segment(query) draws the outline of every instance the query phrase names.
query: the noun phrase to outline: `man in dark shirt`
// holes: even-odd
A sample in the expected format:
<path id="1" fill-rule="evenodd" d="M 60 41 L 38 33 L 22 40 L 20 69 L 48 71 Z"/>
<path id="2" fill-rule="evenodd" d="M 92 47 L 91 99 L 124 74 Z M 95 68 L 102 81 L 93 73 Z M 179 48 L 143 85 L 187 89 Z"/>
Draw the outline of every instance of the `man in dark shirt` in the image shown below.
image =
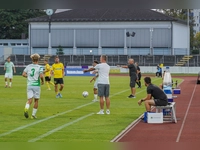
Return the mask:
<path id="1" fill-rule="evenodd" d="M 122 68 L 129 68 L 130 83 L 131 93 L 128 97 L 129 98 L 136 98 L 135 95 L 136 92 L 135 85 L 137 78 L 137 70 L 135 65 L 134 64 L 134 59 L 130 58 L 128 62 L 128 65 L 126 66 L 122 66 Z"/>
<path id="2" fill-rule="evenodd" d="M 163 91 L 162 89 L 161 89 L 157 86 L 152 84 L 151 82 L 151 78 L 150 77 L 146 77 L 144 78 L 145 86 L 147 86 L 147 96 L 144 98 L 138 101 L 138 104 L 141 105 L 143 101 L 145 103 L 146 111 L 149 112 L 151 111 L 151 106 L 166 106 L 168 104 L 168 100 L 166 95 Z"/>
<path id="3" fill-rule="evenodd" d="M 138 79 L 137 77 L 137 82 L 136 82 L 138 86 L 138 88 L 141 88 L 141 80 L 140 82 L 141 78 L 141 75 L 140 68 L 137 62 L 135 64 L 137 68 L 137 73 Z"/>

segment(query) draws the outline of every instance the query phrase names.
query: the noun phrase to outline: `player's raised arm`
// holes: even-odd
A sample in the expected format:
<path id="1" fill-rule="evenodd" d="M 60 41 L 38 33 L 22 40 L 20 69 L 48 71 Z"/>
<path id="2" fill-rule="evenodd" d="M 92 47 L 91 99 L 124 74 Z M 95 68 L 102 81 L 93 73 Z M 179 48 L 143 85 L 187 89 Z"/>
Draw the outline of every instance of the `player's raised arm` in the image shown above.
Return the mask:
<path id="1" fill-rule="evenodd" d="M 129 68 L 128 67 L 127 65 L 117 65 L 117 67 L 125 68 Z"/>
<path id="2" fill-rule="evenodd" d="M 91 68 L 83 70 L 84 74 L 86 72 L 94 71 L 96 69 L 94 68 Z"/>

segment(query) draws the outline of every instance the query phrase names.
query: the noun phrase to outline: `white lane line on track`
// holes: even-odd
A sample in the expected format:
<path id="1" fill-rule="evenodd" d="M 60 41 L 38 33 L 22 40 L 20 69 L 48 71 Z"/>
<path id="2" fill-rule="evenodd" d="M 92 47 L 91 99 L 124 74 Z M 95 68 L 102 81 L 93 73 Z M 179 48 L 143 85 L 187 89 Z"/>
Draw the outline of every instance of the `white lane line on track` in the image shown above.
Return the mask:
<path id="1" fill-rule="evenodd" d="M 129 125 L 122 131 L 119 133 L 121 134 L 119 134 L 110 141 L 111 142 L 117 142 L 121 139 L 132 129 L 140 122 L 140 120 L 143 116 L 143 114 L 140 116 Z M 177 85 L 179 86 L 185 81 L 183 80 Z M 152 107 L 152 111 L 154 108 L 155 107 Z M 157 79 L 153 81 L 159 80 Z"/>
<path id="2" fill-rule="evenodd" d="M 29 142 L 35 142 L 39 140 L 52 134 L 64 128 L 69 126 L 82 120 L 93 115 L 95 113 L 90 113 L 90 114 L 83 116 L 71 122 L 69 122 L 63 125 L 53 129 L 54 130 L 51 130 L 47 132 L 46 133 L 39 136 L 35 138 L 28 141 Z"/>
<path id="3" fill-rule="evenodd" d="M 192 102 L 196 89 L 197 84 L 195 84 L 195 88 L 194 86 L 193 92 L 190 99 L 186 112 L 184 118 L 180 129 L 177 137 L 176 142 L 179 142 L 180 140 L 180 136 L 181 138 L 182 131 L 184 127 L 187 116 Z"/>

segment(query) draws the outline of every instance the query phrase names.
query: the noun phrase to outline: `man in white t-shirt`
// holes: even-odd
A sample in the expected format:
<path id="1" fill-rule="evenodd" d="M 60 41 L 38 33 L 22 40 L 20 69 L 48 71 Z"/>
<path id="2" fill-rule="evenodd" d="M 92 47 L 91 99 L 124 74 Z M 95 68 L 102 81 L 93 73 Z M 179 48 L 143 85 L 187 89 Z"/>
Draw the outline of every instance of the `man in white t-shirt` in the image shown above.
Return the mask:
<path id="1" fill-rule="evenodd" d="M 7 61 L 4 65 L 4 70 L 6 71 L 5 74 L 5 88 L 7 88 L 8 86 L 7 78 L 8 79 L 10 80 L 9 86 L 9 89 L 12 85 L 13 73 L 13 69 L 15 74 L 16 72 L 16 70 L 14 65 L 12 61 L 11 63 L 11 60 L 9 56 L 7 59 Z"/>
<path id="2" fill-rule="evenodd" d="M 106 55 L 101 55 L 100 60 L 101 64 L 98 64 L 94 67 L 83 71 L 85 72 L 94 71 L 92 70 L 97 70 L 99 75 L 98 80 L 98 95 L 100 98 L 100 108 L 101 108 L 99 112 L 96 114 L 104 114 L 104 99 L 103 99 L 105 96 L 107 111 L 106 109 L 106 114 L 110 114 L 110 101 L 109 97 L 110 91 L 110 85 L 109 78 L 110 66 L 106 63 L 107 57 Z"/>
<path id="3" fill-rule="evenodd" d="M 38 54 L 35 54 L 31 55 L 31 58 L 33 63 L 27 66 L 24 70 L 22 76 L 26 78 L 27 78 L 27 100 L 24 111 L 24 115 L 27 119 L 29 117 L 28 112 L 30 106 L 34 98 L 34 105 L 31 118 L 33 119 L 37 118 L 36 115 L 36 114 L 38 107 L 38 100 L 40 99 L 40 95 L 41 91 L 40 86 L 42 83 L 42 85 L 44 84 L 43 73 L 43 67 L 39 65 L 38 66 L 38 62 L 40 57 Z M 41 79 L 41 83 L 40 82 Z"/>

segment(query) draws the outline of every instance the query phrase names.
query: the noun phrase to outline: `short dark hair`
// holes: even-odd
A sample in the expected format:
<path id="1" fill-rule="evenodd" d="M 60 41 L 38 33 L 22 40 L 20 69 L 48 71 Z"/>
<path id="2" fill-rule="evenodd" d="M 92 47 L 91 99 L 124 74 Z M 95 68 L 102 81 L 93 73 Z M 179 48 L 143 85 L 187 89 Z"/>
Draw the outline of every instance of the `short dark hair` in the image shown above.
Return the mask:
<path id="1" fill-rule="evenodd" d="M 145 77 L 144 80 L 146 84 L 151 84 L 151 78 L 149 77 Z"/>
<path id="2" fill-rule="evenodd" d="M 100 63 L 96 60 L 94 60 L 94 63 L 98 64 Z"/>
<path id="3" fill-rule="evenodd" d="M 44 61 L 48 62 L 48 59 L 44 59 Z"/>
<path id="4" fill-rule="evenodd" d="M 6 58 L 9 59 L 10 59 L 10 55 L 9 57 Z"/>
<path id="5" fill-rule="evenodd" d="M 55 56 L 55 60 L 57 58 L 59 58 L 59 56 Z"/>

